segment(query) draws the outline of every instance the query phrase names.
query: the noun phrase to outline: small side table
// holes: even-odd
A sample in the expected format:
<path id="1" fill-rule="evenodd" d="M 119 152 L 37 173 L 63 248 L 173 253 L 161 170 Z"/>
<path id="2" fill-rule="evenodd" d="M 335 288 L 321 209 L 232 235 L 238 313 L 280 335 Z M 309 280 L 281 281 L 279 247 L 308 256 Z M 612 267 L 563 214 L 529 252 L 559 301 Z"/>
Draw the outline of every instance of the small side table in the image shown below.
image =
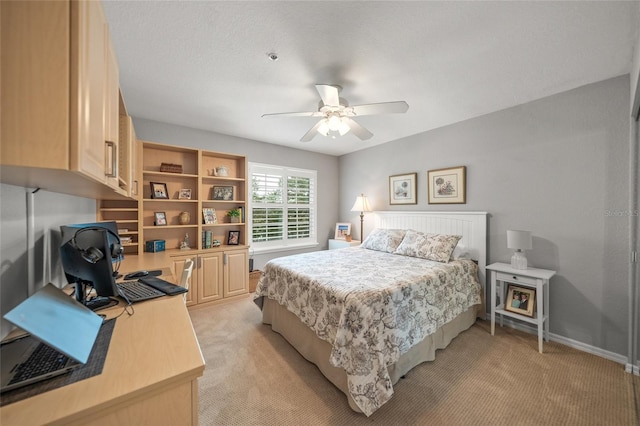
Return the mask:
<path id="1" fill-rule="evenodd" d="M 345 240 L 329 239 L 328 242 L 328 249 L 330 250 L 334 249 L 350 247 L 359 246 L 362 242 L 358 240 L 353 240 L 349 242 Z"/>
<path id="2" fill-rule="evenodd" d="M 538 340 L 539 352 L 543 353 L 543 336 L 545 341 L 549 341 L 549 316 L 548 312 L 549 298 L 549 281 L 552 276 L 556 274 L 556 271 L 543 269 L 529 268 L 525 270 L 512 268 L 510 264 L 500 263 L 493 263 L 485 268 L 491 272 L 491 335 L 495 335 L 495 315 L 500 314 L 500 326 L 503 326 L 503 318 L 506 316 L 537 325 L 538 331 Z M 505 310 L 505 303 L 506 295 L 504 283 L 511 283 L 519 286 L 536 289 L 535 314 L 533 318 L 513 312 Z M 500 297 L 500 305 L 496 306 L 496 287 L 499 287 Z"/>

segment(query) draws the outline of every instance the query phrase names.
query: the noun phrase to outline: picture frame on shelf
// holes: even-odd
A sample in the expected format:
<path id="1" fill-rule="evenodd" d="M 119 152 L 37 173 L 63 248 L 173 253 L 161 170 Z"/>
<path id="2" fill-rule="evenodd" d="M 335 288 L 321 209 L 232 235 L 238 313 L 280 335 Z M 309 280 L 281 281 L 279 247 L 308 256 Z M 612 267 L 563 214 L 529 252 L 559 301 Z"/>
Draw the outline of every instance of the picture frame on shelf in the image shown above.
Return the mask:
<path id="1" fill-rule="evenodd" d="M 211 208 L 204 208 L 202 209 L 203 215 L 203 223 L 207 225 L 214 224 L 218 223 L 217 222 L 217 217 L 215 209 Z"/>
<path id="2" fill-rule="evenodd" d="M 466 204 L 466 166 L 456 167 L 433 170 L 429 170 L 427 174 L 428 190 L 428 204 Z"/>
<path id="3" fill-rule="evenodd" d="M 394 175 L 389 177 L 389 199 L 391 205 L 414 204 L 417 204 L 417 173 L 406 173 L 408 174 Z"/>
<path id="4" fill-rule="evenodd" d="M 165 212 L 154 212 L 154 225 L 157 226 L 167 226 L 167 220 Z"/>
<path id="5" fill-rule="evenodd" d="M 178 195 L 178 199 L 185 200 L 190 200 L 191 198 L 191 189 L 186 189 L 182 188 L 184 189 L 180 189 Z"/>
<path id="6" fill-rule="evenodd" d="M 347 239 L 347 235 L 351 235 L 351 223 L 336 223 L 334 239 L 339 240 L 345 240 Z"/>
<path id="7" fill-rule="evenodd" d="M 234 186 L 212 186 L 212 199 L 214 200 L 229 201 L 233 201 L 234 197 Z"/>
<path id="8" fill-rule="evenodd" d="M 507 294 L 505 304 L 505 310 L 511 312 L 519 314 L 533 318 L 535 314 L 536 289 L 532 288 L 522 287 L 511 284 L 509 284 L 507 288 Z"/>
<path id="9" fill-rule="evenodd" d="M 239 245 L 240 235 L 240 231 L 235 231 L 233 230 L 228 232 L 228 240 L 227 244 L 230 245 Z"/>
<path id="10" fill-rule="evenodd" d="M 151 190 L 151 198 L 154 199 L 168 199 L 169 197 L 166 183 L 152 182 L 150 182 Z"/>

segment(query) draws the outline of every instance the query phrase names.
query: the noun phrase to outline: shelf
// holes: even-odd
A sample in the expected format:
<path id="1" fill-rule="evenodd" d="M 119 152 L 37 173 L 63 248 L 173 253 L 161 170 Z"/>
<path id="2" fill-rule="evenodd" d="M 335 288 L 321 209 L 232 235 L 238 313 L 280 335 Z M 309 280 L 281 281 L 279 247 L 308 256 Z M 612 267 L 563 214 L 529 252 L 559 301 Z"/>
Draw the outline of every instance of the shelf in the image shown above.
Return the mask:
<path id="1" fill-rule="evenodd" d="M 136 212 L 139 210 L 136 208 L 100 208 L 100 211 L 103 212 Z"/>
<path id="2" fill-rule="evenodd" d="M 138 231 L 119 231 L 118 234 L 121 235 L 135 235 L 139 233 Z"/>
<path id="3" fill-rule="evenodd" d="M 243 178 L 232 177 L 212 176 L 202 176 L 203 181 L 208 180 L 235 182 L 243 182 L 246 180 Z"/>
<path id="4" fill-rule="evenodd" d="M 196 203 L 199 201 L 196 199 L 190 199 L 192 200 L 184 199 L 154 199 L 146 198 L 142 200 L 145 202 L 155 202 L 160 203 L 160 202 L 164 203 L 168 202 L 169 203 Z"/>
<path id="5" fill-rule="evenodd" d="M 156 225 L 148 226 L 143 226 L 144 231 L 145 230 L 152 230 L 150 229 L 158 230 L 167 229 L 188 228 L 196 228 L 199 226 L 196 224 L 190 224 L 188 225 L 172 225 L 154 226 Z"/>
<path id="6" fill-rule="evenodd" d="M 208 199 L 206 200 L 202 200 L 203 203 L 211 203 L 230 204 L 243 204 L 246 202 L 242 200 L 212 200 Z"/>
<path id="7" fill-rule="evenodd" d="M 198 175 L 194 174 L 176 173 L 166 172 L 155 171 L 145 170 L 144 172 L 143 170 L 143 175 L 150 176 L 160 176 L 169 177 L 190 178 L 195 178 L 199 177 Z"/>
<path id="8" fill-rule="evenodd" d="M 536 317 L 532 318 L 508 311 L 503 309 L 503 305 L 499 305 L 501 306 L 496 307 L 495 313 L 509 317 L 527 322 L 533 324 L 538 325 L 538 320 Z M 545 315 L 542 322 L 546 321 L 549 316 Z"/>
<path id="9" fill-rule="evenodd" d="M 224 223 L 206 224 L 202 224 L 203 229 L 204 228 L 209 227 L 215 227 L 234 226 L 243 226 L 246 224 L 243 222 L 237 222 L 233 223 L 229 222 L 222 222 Z"/>

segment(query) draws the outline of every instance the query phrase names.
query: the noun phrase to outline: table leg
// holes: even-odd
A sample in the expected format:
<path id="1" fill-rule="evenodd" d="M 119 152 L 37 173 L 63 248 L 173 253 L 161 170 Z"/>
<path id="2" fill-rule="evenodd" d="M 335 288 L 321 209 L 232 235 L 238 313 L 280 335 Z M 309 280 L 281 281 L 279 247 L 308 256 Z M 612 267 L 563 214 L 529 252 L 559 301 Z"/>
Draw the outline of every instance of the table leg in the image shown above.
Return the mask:
<path id="1" fill-rule="evenodd" d="M 490 309 L 491 315 L 491 335 L 494 335 L 495 331 L 495 321 L 496 299 L 496 273 L 493 271 L 491 271 L 491 284 L 490 288 L 491 296 L 490 294 L 491 303 Z"/>
<path id="2" fill-rule="evenodd" d="M 545 335 L 544 333 L 545 341 L 549 342 L 550 336 L 549 328 L 550 330 L 549 317 L 549 281 L 545 280 L 543 284 L 544 289 L 543 293 L 544 295 L 544 307 L 543 311 L 546 316 L 546 320 L 544 325 Z"/>
<path id="3" fill-rule="evenodd" d="M 543 354 L 543 324 L 544 320 L 543 311 L 543 306 L 544 294 L 543 296 L 544 287 L 541 280 L 539 280 L 536 287 L 537 289 L 536 293 L 537 315 L 538 334 L 538 338 L 539 352 Z"/>

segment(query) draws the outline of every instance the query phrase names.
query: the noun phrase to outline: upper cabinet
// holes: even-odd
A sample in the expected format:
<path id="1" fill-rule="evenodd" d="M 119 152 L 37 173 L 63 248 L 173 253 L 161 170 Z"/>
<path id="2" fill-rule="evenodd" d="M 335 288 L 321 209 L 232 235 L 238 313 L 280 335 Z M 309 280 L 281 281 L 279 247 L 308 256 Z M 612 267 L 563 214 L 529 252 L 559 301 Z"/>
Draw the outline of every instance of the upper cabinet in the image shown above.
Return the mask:
<path id="1" fill-rule="evenodd" d="M 125 184 L 120 177 L 122 157 L 119 144 L 120 126 L 118 67 L 101 3 L 96 1 L 56 1 L 52 2 L 1 2 L 1 84 L 2 88 L 1 113 L 2 124 L 0 161 L 2 182 L 27 187 L 39 187 L 47 190 L 92 198 L 114 198 L 131 197 L 131 182 Z"/>

